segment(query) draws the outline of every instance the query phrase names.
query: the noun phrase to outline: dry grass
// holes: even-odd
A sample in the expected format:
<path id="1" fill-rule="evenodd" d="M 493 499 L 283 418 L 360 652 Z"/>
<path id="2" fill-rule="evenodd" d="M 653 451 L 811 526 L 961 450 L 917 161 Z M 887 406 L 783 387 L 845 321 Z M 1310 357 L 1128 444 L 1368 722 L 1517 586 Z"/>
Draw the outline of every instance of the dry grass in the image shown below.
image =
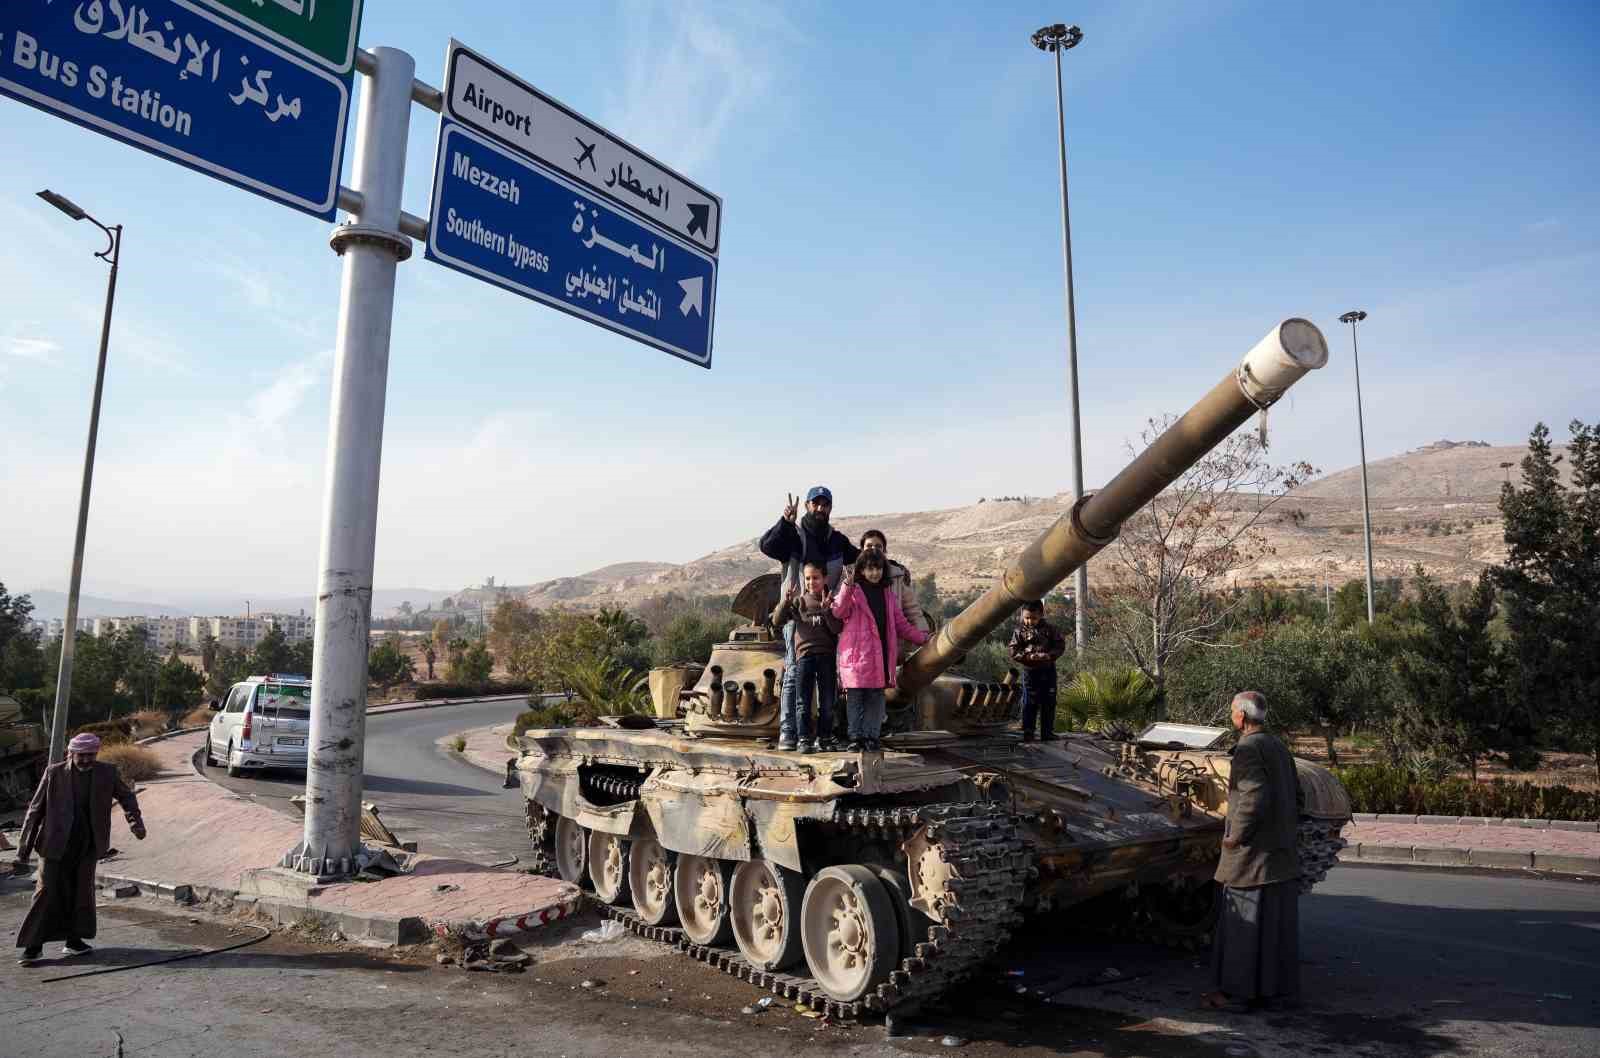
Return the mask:
<path id="1" fill-rule="evenodd" d="M 161 769 L 158 756 L 152 751 L 144 747 L 130 744 L 119 744 L 103 747 L 98 756 L 99 761 L 115 764 L 124 782 L 130 784 L 150 779 L 159 774 Z"/>
<path id="2" fill-rule="evenodd" d="M 170 714 L 161 710 L 139 710 L 129 715 L 124 719 L 131 725 L 133 739 L 143 738 L 162 733 L 169 729 L 171 719 Z"/>
<path id="3" fill-rule="evenodd" d="M 181 727 L 188 728 L 208 726 L 214 714 L 207 706 L 202 705 L 185 714 L 180 723 Z"/>

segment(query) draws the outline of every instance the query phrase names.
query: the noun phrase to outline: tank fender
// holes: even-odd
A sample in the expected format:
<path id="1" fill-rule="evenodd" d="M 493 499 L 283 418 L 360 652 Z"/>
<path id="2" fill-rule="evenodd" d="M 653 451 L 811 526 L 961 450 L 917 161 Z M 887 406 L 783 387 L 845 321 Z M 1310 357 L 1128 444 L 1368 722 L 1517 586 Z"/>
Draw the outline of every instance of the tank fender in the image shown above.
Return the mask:
<path id="1" fill-rule="evenodd" d="M 758 853 L 762 858 L 798 872 L 803 871 L 797 836 L 796 821 L 802 819 L 829 820 L 835 815 L 836 805 L 832 802 L 795 802 L 767 799 L 750 799 L 746 805 L 753 825 Z"/>
<path id="2" fill-rule="evenodd" d="M 639 800 L 662 847 L 670 851 L 723 860 L 746 861 L 752 859 L 752 835 L 750 823 L 735 794 L 726 789 L 726 777 L 714 775 L 693 775 L 683 771 L 674 771 L 652 777 L 641 787 Z M 724 787 L 720 792 L 712 787 Z"/>
<path id="3" fill-rule="evenodd" d="M 649 832 L 649 817 L 641 811 L 639 801 L 631 801 L 611 806 L 597 806 L 580 797 L 577 800 L 577 810 L 574 817 L 580 824 L 592 830 L 630 838 L 646 836 Z"/>
<path id="4" fill-rule="evenodd" d="M 518 767 L 525 799 L 559 815 L 574 819 L 577 815 L 579 786 L 576 761 L 571 759 L 540 758 L 534 768 Z"/>
<path id="5" fill-rule="evenodd" d="M 1305 799 L 1303 814 L 1312 818 L 1343 821 L 1351 818 L 1351 805 L 1348 793 L 1330 769 L 1299 758 L 1295 758 L 1297 777 Z"/>

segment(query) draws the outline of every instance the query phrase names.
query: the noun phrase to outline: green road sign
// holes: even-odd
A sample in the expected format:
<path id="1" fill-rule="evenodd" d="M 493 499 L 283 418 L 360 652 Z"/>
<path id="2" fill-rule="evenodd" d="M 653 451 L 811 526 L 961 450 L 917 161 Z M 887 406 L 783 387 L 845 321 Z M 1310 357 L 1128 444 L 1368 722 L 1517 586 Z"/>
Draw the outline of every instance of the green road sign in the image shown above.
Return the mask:
<path id="1" fill-rule="evenodd" d="M 352 69 L 363 0 L 201 0 L 205 5 L 228 13 L 278 44 L 313 59 L 337 73 L 346 74 Z"/>

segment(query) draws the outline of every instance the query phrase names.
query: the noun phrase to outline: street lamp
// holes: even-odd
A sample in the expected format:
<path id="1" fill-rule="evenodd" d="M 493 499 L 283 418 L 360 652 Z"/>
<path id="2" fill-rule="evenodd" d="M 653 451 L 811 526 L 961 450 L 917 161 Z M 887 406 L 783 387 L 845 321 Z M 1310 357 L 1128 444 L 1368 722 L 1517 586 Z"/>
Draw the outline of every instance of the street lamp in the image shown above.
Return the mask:
<path id="1" fill-rule="evenodd" d="M 1083 34 L 1080 28 L 1057 23 L 1040 28 L 1031 35 L 1031 43 L 1040 50 L 1053 53 L 1055 57 L 1058 136 L 1062 206 L 1062 240 L 1065 280 L 1068 335 L 1068 371 L 1072 423 L 1073 499 L 1075 505 L 1082 499 L 1084 488 L 1075 317 L 1075 305 L 1070 228 L 1067 164 L 1064 124 L 1064 103 L 1060 54 L 1081 42 Z M 1074 586 L 1075 642 L 1076 652 L 1081 656 L 1086 642 L 1086 612 L 1088 593 L 1086 564 L 1080 564 L 1076 572 Z"/>
<path id="2" fill-rule="evenodd" d="M 66 197 L 47 189 L 37 193 L 39 197 L 75 221 L 87 219 L 104 232 L 108 240 L 107 248 L 94 255 L 110 265 L 80 495 L 75 542 L 61 650 L 49 752 L 49 763 L 62 761 L 65 751 L 65 733 L 70 697 L 77 619 L 88 512 L 112 311 L 120 253 L 121 225 L 107 227 Z"/>
<path id="3" fill-rule="evenodd" d="M 1370 503 L 1364 441 L 1364 429 L 1360 388 L 1359 365 L 1356 331 L 1356 325 L 1367 318 L 1367 312 L 1353 309 L 1341 315 L 1339 321 L 1351 325 L 1353 358 L 1356 388 L 1358 421 L 1358 435 L 1360 448 L 1363 509 L 1363 524 L 1366 566 L 1366 597 L 1369 626 L 1374 621 L 1374 583 L 1370 518 Z"/>

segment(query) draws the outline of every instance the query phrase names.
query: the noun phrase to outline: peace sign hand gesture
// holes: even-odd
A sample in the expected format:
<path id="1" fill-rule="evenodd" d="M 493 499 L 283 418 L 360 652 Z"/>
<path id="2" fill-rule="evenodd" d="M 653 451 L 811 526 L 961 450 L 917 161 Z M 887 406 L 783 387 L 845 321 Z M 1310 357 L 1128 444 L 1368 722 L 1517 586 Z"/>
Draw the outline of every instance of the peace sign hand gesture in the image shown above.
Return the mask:
<path id="1" fill-rule="evenodd" d="M 798 511 L 799 500 L 798 496 L 791 494 L 787 494 L 787 502 L 782 515 L 783 519 L 792 523 L 796 520 Z"/>

